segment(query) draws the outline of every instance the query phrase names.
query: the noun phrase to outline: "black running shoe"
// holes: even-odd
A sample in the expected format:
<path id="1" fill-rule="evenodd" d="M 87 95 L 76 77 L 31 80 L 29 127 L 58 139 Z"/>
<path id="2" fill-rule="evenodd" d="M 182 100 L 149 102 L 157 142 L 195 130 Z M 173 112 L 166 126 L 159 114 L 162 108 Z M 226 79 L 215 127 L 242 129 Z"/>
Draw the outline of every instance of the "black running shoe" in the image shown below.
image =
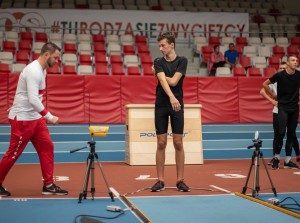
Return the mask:
<path id="1" fill-rule="evenodd" d="M 268 163 L 268 165 L 272 165 L 274 161 L 275 158 L 272 158 Z"/>
<path id="2" fill-rule="evenodd" d="M 280 162 L 278 158 L 274 158 L 273 164 L 272 165 L 272 169 L 275 170 L 279 169 L 279 166 Z"/>
<path id="3" fill-rule="evenodd" d="M 180 180 L 176 185 L 178 191 L 187 192 L 191 191 L 190 190 L 190 188 L 185 184 L 183 180 Z"/>
<path id="4" fill-rule="evenodd" d="M 10 192 L 6 191 L 4 187 L 3 189 L 3 187 L 0 183 L 0 197 L 3 196 L 10 196 L 11 195 Z"/>
<path id="5" fill-rule="evenodd" d="M 45 186 L 43 186 L 43 190 L 42 194 L 45 195 L 67 195 L 68 193 L 68 191 L 63 190 L 59 187 L 54 184 L 52 184 L 52 186 L 48 188 Z"/>
<path id="6" fill-rule="evenodd" d="M 297 169 L 299 169 L 299 166 L 294 163 L 290 160 L 288 163 L 284 162 L 284 168 Z"/>
<path id="7" fill-rule="evenodd" d="M 165 189 L 164 186 L 164 182 L 160 181 L 157 181 L 151 189 L 152 192 L 156 192 L 161 191 Z"/>
<path id="8" fill-rule="evenodd" d="M 300 157 L 296 159 L 297 163 L 300 164 Z"/>

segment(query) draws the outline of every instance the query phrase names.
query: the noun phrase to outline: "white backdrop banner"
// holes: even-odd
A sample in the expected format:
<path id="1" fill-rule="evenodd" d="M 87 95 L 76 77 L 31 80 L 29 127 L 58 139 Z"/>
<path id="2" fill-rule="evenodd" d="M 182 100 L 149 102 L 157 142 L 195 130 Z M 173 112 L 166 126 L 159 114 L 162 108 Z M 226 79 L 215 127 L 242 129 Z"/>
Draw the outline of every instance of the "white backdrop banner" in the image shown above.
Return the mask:
<path id="1" fill-rule="evenodd" d="M 204 36 L 248 36 L 249 24 L 248 13 L 210 13 L 178 12 L 153 11 L 111 10 L 74 10 L 66 9 L 62 10 L 52 9 L 0 9 L 0 24 L 2 28 L 7 25 L 6 30 L 48 32 L 62 33 L 91 34 L 100 34 L 104 35 L 115 34 L 121 35 L 126 34 L 145 35 L 152 39 L 156 39 L 160 32 L 170 31 L 174 32 L 177 39 L 185 40 L 191 37 Z M 22 28 L 11 28 L 7 26 L 22 27 Z M 25 27 L 31 27 L 26 29 Z"/>

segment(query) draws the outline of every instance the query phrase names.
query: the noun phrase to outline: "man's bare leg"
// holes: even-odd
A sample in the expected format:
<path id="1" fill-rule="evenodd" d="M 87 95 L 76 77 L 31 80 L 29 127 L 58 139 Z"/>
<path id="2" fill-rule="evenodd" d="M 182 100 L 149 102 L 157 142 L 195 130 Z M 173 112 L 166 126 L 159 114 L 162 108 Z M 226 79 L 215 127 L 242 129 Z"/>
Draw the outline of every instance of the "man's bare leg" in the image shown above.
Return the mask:
<path id="1" fill-rule="evenodd" d="M 183 135 L 181 134 L 174 134 L 173 132 L 173 142 L 175 150 L 176 167 L 177 171 L 177 180 L 182 180 L 183 178 L 184 170 L 184 166 L 185 156 L 183 146 Z"/>
<path id="2" fill-rule="evenodd" d="M 156 164 L 157 174 L 158 180 L 163 181 L 164 181 L 164 172 L 165 156 L 165 152 L 167 144 L 167 134 L 159 134 L 161 135 L 157 135 L 157 143 L 156 160 Z"/>

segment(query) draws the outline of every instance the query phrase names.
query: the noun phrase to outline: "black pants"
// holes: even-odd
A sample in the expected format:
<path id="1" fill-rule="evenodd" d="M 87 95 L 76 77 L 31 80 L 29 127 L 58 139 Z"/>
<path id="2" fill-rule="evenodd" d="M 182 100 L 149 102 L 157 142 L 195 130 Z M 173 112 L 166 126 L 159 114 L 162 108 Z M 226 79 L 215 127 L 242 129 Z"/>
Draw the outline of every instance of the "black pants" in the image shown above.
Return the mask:
<path id="1" fill-rule="evenodd" d="M 209 76 L 215 76 L 217 66 L 218 67 L 224 67 L 225 61 L 219 61 L 221 62 L 214 63 L 214 64 L 210 72 Z"/>
<path id="2" fill-rule="evenodd" d="M 275 154 L 280 154 L 283 143 L 283 137 L 284 139 L 286 128 L 287 130 L 287 138 L 285 147 L 286 151 L 286 156 L 291 156 L 293 145 L 297 156 L 298 154 L 299 156 L 299 144 L 296 135 L 296 129 L 298 124 L 299 110 L 300 109 L 291 110 L 287 111 L 283 109 L 279 109 L 277 119 L 275 113 L 273 116 L 274 139 L 273 144 L 273 152 L 275 149 Z"/>

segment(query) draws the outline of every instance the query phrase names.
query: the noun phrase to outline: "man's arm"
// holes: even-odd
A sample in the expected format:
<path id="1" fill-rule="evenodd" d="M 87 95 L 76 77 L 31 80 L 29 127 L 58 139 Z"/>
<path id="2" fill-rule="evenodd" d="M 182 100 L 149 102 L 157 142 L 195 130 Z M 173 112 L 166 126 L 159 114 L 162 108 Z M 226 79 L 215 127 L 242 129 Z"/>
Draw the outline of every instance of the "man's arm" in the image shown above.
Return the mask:
<path id="1" fill-rule="evenodd" d="M 176 86 L 183 75 L 179 72 L 176 72 L 172 78 L 168 77 L 166 77 L 167 82 L 170 86 L 174 87 Z"/>
<path id="2" fill-rule="evenodd" d="M 239 57 L 236 57 L 235 65 L 239 63 Z"/>
<path id="3" fill-rule="evenodd" d="M 35 70 L 30 70 L 30 75 L 27 76 L 26 80 L 29 103 L 34 109 L 36 111 L 42 116 L 44 117 L 53 124 L 58 124 L 59 120 L 59 118 L 55 116 L 54 116 L 49 112 L 47 111 L 41 101 L 40 101 L 38 96 L 39 92 L 39 84 L 41 80 L 41 78 Z"/>
<path id="4" fill-rule="evenodd" d="M 159 80 L 162 87 L 167 95 L 169 96 L 171 105 L 172 105 L 173 110 L 177 111 L 181 110 L 181 106 L 179 102 L 176 98 L 171 90 L 167 81 L 164 73 L 162 72 L 158 73 L 157 74 L 158 80 Z"/>
<path id="5" fill-rule="evenodd" d="M 271 84 L 272 84 L 270 80 L 268 79 L 263 83 L 263 87 L 267 93 L 271 95 L 273 99 L 277 101 L 277 95 L 275 95 L 275 94 L 271 89 L 269 86 Z"/>
<path id="6" fill-rule="evenodd" d="M 269 97 L 264 88 L 263 87 L 260 91 L 261 96 L 263 96 L 266 100 L 270 101 L 273 105 L 278 106 L 278 101 L 274 100 L 273 98 Z"/>

